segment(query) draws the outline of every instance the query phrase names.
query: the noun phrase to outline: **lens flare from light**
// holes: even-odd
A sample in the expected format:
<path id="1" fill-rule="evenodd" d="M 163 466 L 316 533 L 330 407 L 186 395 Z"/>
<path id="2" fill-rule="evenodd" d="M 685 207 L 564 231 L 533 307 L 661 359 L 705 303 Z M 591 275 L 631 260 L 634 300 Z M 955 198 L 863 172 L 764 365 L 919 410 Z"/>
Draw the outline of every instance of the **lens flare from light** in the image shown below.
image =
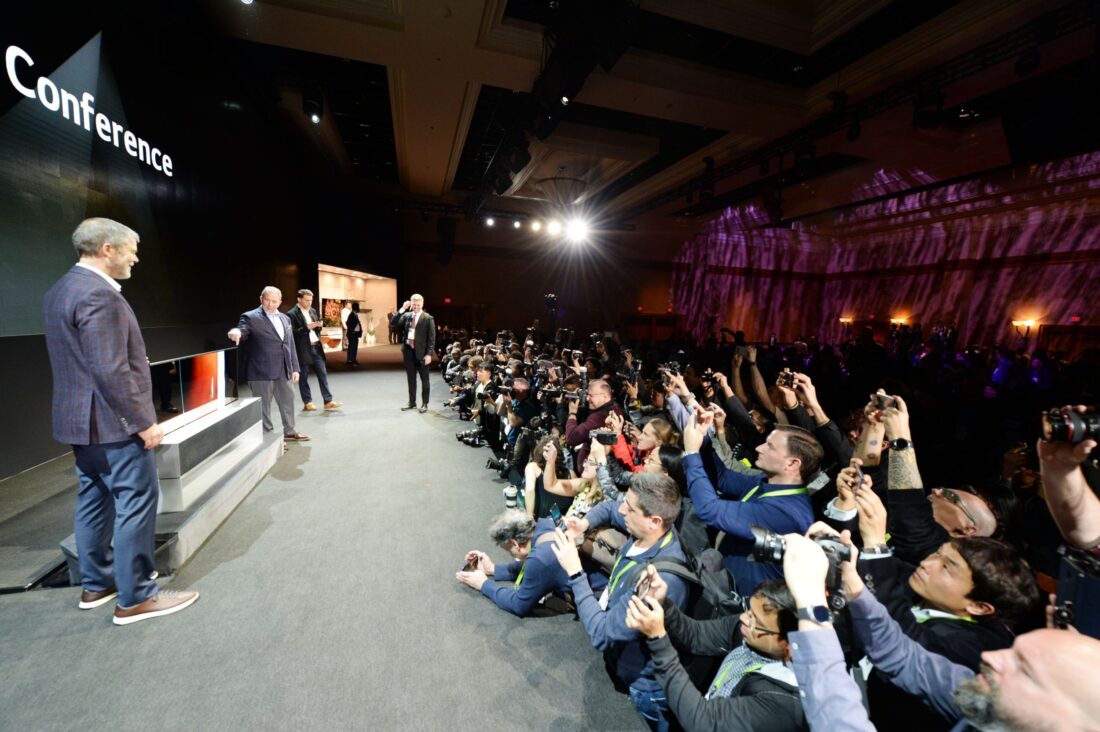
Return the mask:
<path id="1" fill-rule="evenodd" d="M 577 218 L 573 218 L 567 224 L 565 230 L 566 238 L 573 243 L 580 243 L 587 240 L 590 232 L 589 226 L 584 220 Z"/>
<path id="2" fill-rule="evenodd" d="M 558 220 L 554 219 L 549 222 L 547 226 L 547 233 L 551 236 L 557 236 L 561 233 L 562 229 L 562 225 Z"/>
<path id="3" fill-rule="evenodd" d="M 486 226 L 491 227 L 495 226 L 495 219 L 492 217 L 488 217 L 485 221 Z"/>
<path id="4" fill-rule="evenodd" d="M 531 224 L 531 229 L 536 232 L 540 231 L 542 227 L 541 222 L 535 219 Z"/>

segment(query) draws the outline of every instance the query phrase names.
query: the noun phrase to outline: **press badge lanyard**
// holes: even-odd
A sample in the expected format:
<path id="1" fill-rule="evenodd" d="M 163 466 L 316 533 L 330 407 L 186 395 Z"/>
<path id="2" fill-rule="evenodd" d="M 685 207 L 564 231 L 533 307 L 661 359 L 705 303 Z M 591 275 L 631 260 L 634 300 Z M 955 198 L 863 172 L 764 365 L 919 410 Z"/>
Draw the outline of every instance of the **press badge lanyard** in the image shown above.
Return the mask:
<path id="1" fill-rule="evenodd" d="M 611 581 L 608 592 L 609 596 L 613 594 L 619 581 L 625 573 L 637 564 L 636 560 L 631 560 L 626 563 L 623 568 L 616 573 L 619 563 L 624 553 L 620 553 L 612 567 L 611 577 Z M 657 548 L 662 549 L 669 544 L 672 538 L 672 533 L 670 530 L 666 535 Z"/>
<path id="2" fill-rule="evenodd" d="M 706 698 L 711 698 L 721 689 L 726 677 L 735 664 L 731 662 L 723 669 L 713 683 L 711 688 Z M 757 664 L 745 669 L 742 673 L 743 676 L 763 668 L 764 664 Z"/>
<path id="3" fill-rule="evenodd" d="M 786 489 L 763 494 L 760 497 L 761 500 L 773 497 L 778 497 L 792 495 L 808 494 L 808 489 L 804 487 L 799 488 Z M 756 493 L 761 486 L 757 485 L 739 501 L 743 503 L 748 502 Z"/>

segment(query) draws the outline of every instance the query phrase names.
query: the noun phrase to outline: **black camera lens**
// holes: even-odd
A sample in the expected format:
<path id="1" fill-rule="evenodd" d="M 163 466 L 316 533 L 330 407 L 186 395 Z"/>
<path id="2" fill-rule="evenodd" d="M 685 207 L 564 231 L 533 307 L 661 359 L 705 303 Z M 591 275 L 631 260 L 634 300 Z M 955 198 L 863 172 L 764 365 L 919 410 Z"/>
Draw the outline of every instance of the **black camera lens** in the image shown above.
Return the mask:
<path id="1" fill-rule="evenodd" d="M 754 541 L 752 555 L 755 561 L 762 562 L 781 564 L 785 553 L 785 542 L 782 536 L 760 526 L 750 526 Z"/>
<path id="2" fill-rule="evenodd" d="M 1100 415 L 1093 411 L 1083 414 L 1070 410 L 1052 409 L 1042 415 L 1042 431 L 1044 440 L 1054 442 L 1064 442 L 1072 444 L 1077 444 L 1087 439 L 1100 440 Z"/>

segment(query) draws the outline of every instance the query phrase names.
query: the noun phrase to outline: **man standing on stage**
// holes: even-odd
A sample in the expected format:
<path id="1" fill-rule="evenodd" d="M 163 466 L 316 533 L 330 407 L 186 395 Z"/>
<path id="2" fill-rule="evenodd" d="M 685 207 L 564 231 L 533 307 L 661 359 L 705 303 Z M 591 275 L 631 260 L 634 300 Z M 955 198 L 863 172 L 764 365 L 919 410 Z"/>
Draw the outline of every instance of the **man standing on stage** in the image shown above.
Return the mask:
<path id="1" fill-rule="evenodd" d="M 268 285 L 260 294 L 260 307 L 242 314 L 237 327 L 227 333 L 228 338 L 243 349 L 246 355 L 245 377 L 254 395 L 260 397 L 263 428 L 266 433 L 272 431 L 271 402 L 273 397 L 279 407 L 285 441 L 308 441 L 310 436 L 297 433 L 295 429 L 293 393 L 289 384 L 299 382 L 300 371 L 290 318 L 278 310 L 282 300 L 281 290 Z"/>
<path id="2" fill-rule="evenodd" d="M 86 611 L 118 598 L 113 623 L 124 625 L 177 612 L 193 604 L 199 596 L 197 591 L 160 591 L 154 579 L 154 544 L 159 487 L 154 449 L 163 441 L 163 429 L 156 423 L 149 363 L 136 318 L 116 281 L 129 279 L 137 257 L 139 236 L 133 230 L 108 218 L 87 218 L 71 236 L 80 260 L 47 291 L 44 301 L 44 326 L 53 379 L 53 438 L 73 447 L 79 484 L 74 525 L 83 588 L 78 607 Z"/>
<path id="3" fill-rule="evenodd" d="M 297 293 L 297 306 L 290 309 L 286 314 L 291 321 L 293 334 L 300 370 L 300 376 L 298 384 L 305 411 L 312 411 L 316 410 L 308 381 L 309 369 L 313 368 L 318 380 L 325 410 L 338 409 L 343 403 L 334 400 L 329 386 L 326 360 L 321 335 L 323 322 L 316 310 L 311 307 L 314 295 L 310 289 L 300 289 Z"/>
<path id="4" fill-rule="evenodd" d="M 429 365 L 434 352 L 436 335 L 434 318 L 423 310 L 424 297 L 419 294 L 414 294 L 391 319 L 391 330 L 398 332 L 403 342 L 402 349 L 407 376 L 409 397 L 407 405 L 401 408 L 403 412 L 416 408 L 415 396 L 416 374 L 420 373 L 422 398 L 419 411 L 424 414 L 427 410 L 430 390 L 429 377 Z"/>

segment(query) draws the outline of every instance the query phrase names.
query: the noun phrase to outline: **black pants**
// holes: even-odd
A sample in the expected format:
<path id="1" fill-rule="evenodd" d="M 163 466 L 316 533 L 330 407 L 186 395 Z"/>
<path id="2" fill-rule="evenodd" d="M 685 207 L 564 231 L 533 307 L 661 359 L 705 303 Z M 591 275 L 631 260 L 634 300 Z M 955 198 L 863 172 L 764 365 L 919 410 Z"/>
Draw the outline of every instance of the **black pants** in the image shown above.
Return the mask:
<path id="1" fill-rule="evenodd" d="M 430 389 L 429 376 L 429 366 L 415 356 L 414 350 L 405 343 L 402 348 L 405 369 L 407 374 L 409 399 L 408 404 L 415 405 L 416 377 L 420 373 L 422 398 L 421 403 L 425 405 L 429 402 Z"/>

